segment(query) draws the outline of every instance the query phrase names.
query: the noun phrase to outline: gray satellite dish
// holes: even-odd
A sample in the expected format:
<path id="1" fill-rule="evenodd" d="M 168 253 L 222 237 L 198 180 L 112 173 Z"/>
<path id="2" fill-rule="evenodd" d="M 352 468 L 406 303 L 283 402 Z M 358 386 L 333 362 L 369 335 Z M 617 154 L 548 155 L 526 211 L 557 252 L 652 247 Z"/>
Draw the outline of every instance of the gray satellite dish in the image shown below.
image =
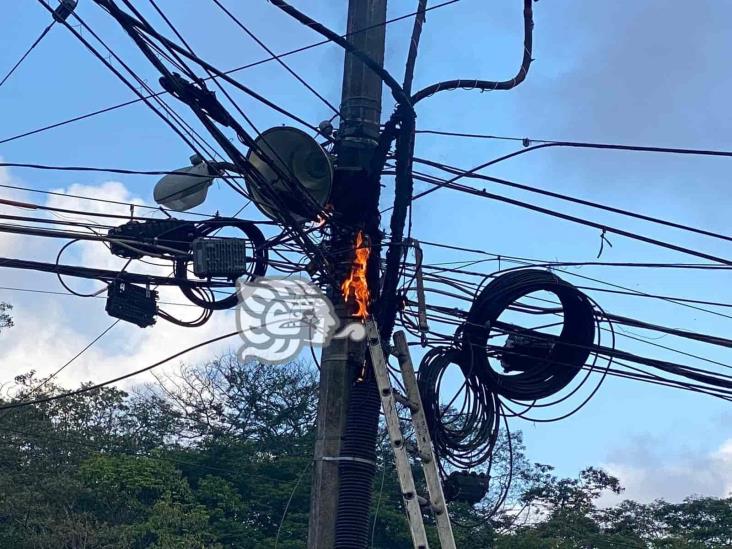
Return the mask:
<path id="1" fill-rule="evenodd" d="M 317 215 L 314 204 L 322 209 L 329 200 L 333 182 L 333 169 L 329 156 L 311 136 L 297 128 L 281 126 L 269 129 L 262 133 L 255 141 L 257 148 L 285 174 L 289 175 L 300 184 L 313 200 L 309 203 L 296 195 L 286 182 L 282 180 L 256 152 L 250 150 L 247 157 L 252 166 L 259 172 L 271 191 L 294 218 L 298 222 L 313 220 Z M 251 197 L 262 213 L 274 220 L 281 220 L 280 206 L 270 199 L 262 188 L 262 183 L 247 176 L 245 180 Z"/>

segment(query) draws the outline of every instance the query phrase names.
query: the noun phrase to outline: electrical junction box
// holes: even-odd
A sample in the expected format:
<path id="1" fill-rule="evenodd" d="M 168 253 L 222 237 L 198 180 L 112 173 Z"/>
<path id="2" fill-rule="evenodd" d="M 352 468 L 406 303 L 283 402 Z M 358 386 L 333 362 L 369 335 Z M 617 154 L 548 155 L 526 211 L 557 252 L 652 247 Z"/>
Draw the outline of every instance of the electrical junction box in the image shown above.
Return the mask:
<path id="1" fill-rule="evenodd" d="M 155 324 L 155 316 L 157 312 L 157 301 L 158 295 L 156 291 L 131 284 L 127 282 L 115 280 L 108 287 L 108 295 L 105 310 L 111 316 L 137 325 L 143 328 Z"/>
<path id="2" fill-rule="evenodd" d="M 174 219 L 165 219 L 161 220 L 131 221 L 120 226 L 111 228 L 108 232 L 110 239 L 110 250 L 114 255 L 125 258 L 138 259 L 151 254 L 157 254 L 163 251 L 168 254 L 173 253 L 171 249 L 182 254 L 187 253 L 190 248 L 190 243 L 193 238 L 195 226 L 192 222 Z M 155 246 L 164 246 L 167 250 L 160 250 Z M 122 240 L 129 240 L 123 243 Z"/>
<path id="3" fill-rule="evenodd" d="M 463 471 L 455 471 L 449 474 L 443 485 L 444 494 L 447 501 L 462 501 L 472 505 L 479 503 L 488 493 L 490 478 L 487 474 Z"/>
<path id="4" fill-rule="evenodd" d="M 528 371 L 532 369 L 546 364 L 554 347 L 556 336 L 552 336 L 548 334 L 543 334 L 536 336 L 528 334 L 522 334 L 512 333 L 508 337 L 504 347 L 505 352 L 501 358 L 501 364 L 505 372 L 520 371 Z"/>
<path id="5" fill-rule="evenodd" d="M 246 272 L 247 256 L 247 243 L 246 239 L 224 238 L 208 238 L 202 237 L 194 240 L 191 245 L 193 257 L 193 270 L 195 275 L 200 278 L 218 277 L 237 278 Z"/>

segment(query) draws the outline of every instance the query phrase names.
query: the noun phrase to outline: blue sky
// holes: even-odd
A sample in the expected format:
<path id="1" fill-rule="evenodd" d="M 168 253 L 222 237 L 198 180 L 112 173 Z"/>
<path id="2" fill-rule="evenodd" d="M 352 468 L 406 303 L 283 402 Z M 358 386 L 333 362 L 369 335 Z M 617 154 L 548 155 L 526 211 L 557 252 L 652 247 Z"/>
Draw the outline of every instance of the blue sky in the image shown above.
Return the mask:
<path id="1" fill-rule="evenodd" d="M 428 98 L 418 108 L 418 128 L 537 138 L 732 150 L 728 111 L 732 79 L 725 67 L 732 21 L 732 5 L 719 2 L 580 2 L 544 0 L 535 4 L 534 59 L 528 79 L 514 91 L 487 93 L 457 91 Z M 731 410 L 722 400 L 611 378 L 582 412 L 556 424 L 513 423 L 525 433 L 530 459 L 556 465 L 561 473 L 572 474 L 587 464 L 604 464 L 625 478 L 629 496 L 676 498 L 695 491 L 719 495 L 732 489 Z M 549 148 L 497 165 L 488 174 L 729 234 L 729 159 Z M 442 190 L 414 204 L 414 237 L 447 242 L 507 255 L 579 261 L 594 261 L 600 245 L 599 232 L 510 206 Z M 55 28 L 0 91 L 0 139 L 133 98 L 132 94 L 64 28 Z M 0 146 L 4 161 L 172 170 L 185 164 L 190 153 L 184 143 L 141 103 Z M 428 13 L 415 79 L 415 89 L 436 81 L 457 77 L 499 79 L 513 76 L 522 54 L 522 2 L 463 0 Z M 17 325 L 8 352 L 13 374 L 33 367 L 45 372 L 66 361 L 108 323 L 101 300 L 86 300 L 0 291 L 0 299 L 14 303 Z M 220 314 L 213 326 L 194 332 L 158 326 L 143 333 L 134 327 L 117 327 L 64 380 L 104 379 L 233 325 L 232 315 Z M 224 70 L 256 61 L 267 55 L 207 0 L 162 0 L 158 1 L 200 56 Z M 728 274 L 720 272 L 585 268 L 578 273 L 649 292 L 732 303 Z M 150 201 L 155 178 L 10 169 L 2 178 L 33 188 L 71 190 L 120 199 Z M 274 62 L 238 73 L 240 81 L 314 124 L 330 116 L 330 110 Z M 651 300 L 592 294 L 610 312 L 723 336 L 728 334 L 731 320 Z M 281 52 L 321 40 L 265 1 L 225 2 L 274 51 Z M 729 258 L 729 246 L 714 240 L 641 223 L 504 188 L 490 190 Z M 417 155 L 467 168 L 516 149 L 516 143 L 419 135 Z M 7 4 L 0 67 L 10 67 L 50 19 L 37 2 L 27 1 Z M 286 59 L 289 64 L 332 103 L 339 104 L 343 53 L 329 44 Z M 156 90 L 158 77 L 110 17 L 88 0 L 80 0 L 79 15 Z M 697 261 L 692 258 L 611 235 L 602 257 L 608 261 Z M 412 21 L 402 21 L 388 26 L 387 66 L 400 80 Z M 54 257 L 58 243 L 0 236 L 0 251 L 12 257 Z M 337 31 L 345 28 L 346 2 L 300 1 L 294 4 Z M 261 130 L 288 122 L 282 116 L 239 94 L 235 97 Z M 55 278 L 1 270 L 2 285 L 60 290 Z M 213 188 L 202 210 L 232 214 L 241 206 L 240 198 L 224 188 Z M 657 341 L 728 364 L 730 353 L 668 337 Z M 620 341 L 625 350 L 678 361 L 678 356 L 631 341 Z M 468 254 L 427 248 L 425 262 L 469 260 Z M 413 11 L 416 2 L 390 1 L 390 17 Z M 43 202 L 42 196 L 0 190 L 0 194 Z M 101 259 L 100 253 L 72 252 L 70 260 Z M 384 94 L 384 118 L 391 112 L 391 97 Z M 38 326 L 44 326 L 49 337 L 30 336 Z M 146 1 L 139 6 L 158 24 Z M 392 197 L 389 184 L 383 196 Z"/>

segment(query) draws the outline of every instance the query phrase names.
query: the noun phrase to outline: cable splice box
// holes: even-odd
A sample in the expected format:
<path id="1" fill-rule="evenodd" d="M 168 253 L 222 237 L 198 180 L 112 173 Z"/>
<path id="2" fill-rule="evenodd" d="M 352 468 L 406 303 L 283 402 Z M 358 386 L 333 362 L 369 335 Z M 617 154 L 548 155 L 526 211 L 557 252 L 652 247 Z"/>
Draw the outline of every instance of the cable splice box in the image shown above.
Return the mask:
<path id="1" fill-rule="evenodd" d="M 157 312 L 157 303 L 158 295 L 157 291 L 151 290 L 122 281 L 114 280 L 108 287 L 108 295 L 105 310 L 111 316 L 137 325 L 143 328 L 155 324 L 155 316 Z"/>
<path id="2" fill-rule="evenodd" d="M 171 249 L 182 254 L 189 252 L 191 240 L 195 237 L 195 226 L 192 222 L 174 219 L 166 219 L 162 220 L 147 220 L 143 222 L 131 221 L 120 226 L 111 228 L 107 233 L 111 240 L 110 245 L 110 250 L 114 255 L 125 258 L 138 259 L 148 255 L 158 254 L 163 251 L 168 254 L 172 253 Z M 167 250 L 162 250 L 157 247 L 164 246 Z"/>
<path id="3" fill-rule="evenodd" d="M 222 238 L 196 238 L 191 245 L 193 256 L 193 270 L 195 275 L 200 278 L 217 277 L 227 277 L 231 279 L 237 278 L 246 272 L 246 265 L 250 261 L 247 257 L 247 243 L 246 239 Z"/>

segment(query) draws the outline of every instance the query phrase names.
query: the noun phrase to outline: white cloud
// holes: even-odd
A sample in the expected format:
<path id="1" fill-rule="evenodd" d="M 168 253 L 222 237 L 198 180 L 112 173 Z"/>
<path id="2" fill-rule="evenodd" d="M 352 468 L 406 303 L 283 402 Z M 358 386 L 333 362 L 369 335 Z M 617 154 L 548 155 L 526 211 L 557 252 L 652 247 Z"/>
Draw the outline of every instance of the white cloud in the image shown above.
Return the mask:
<path id="1" fill-rule="evenodd" d="M 106 315 L 104 298 L 82 298 L 0 290 L 0 299 L 14 305 L 13 315 L 15 326 L 2 334 L 3 373 L 0 382 L 8 382 L 17 374 L 35 370 L 41 375 L 50 374 L 76 355 L 115 320 Z M 231 313 L 217 312 L 205 326 L 194 329 L 179 327 L 160 319 L 155 326 L 144 329 L 122 321 L 97 343 L 72 363 L 59 377 L 61 384 L 71 387 L 82 381 L 102 381 L 120 376 L 152 364 L 199 342 L 236 330 L 235 318 Z M 0 255 L 53 262 L 64 241 L 0 233 Z M 81 242 L 70 247 L 62 258 L 62 263 L 118 270 L 127 261 L 113 256 L 103 244 L 98 242 Z M 110 181 L 99 185 L 74 184 L 53 192 L 145 205 L 144 201 L 131 193 L 122 183 Z M 7 286 L 50 291 L 64 291 L 54 275 L 32 271 L 1 269 L 2 285 Z M 130 214 L 129 206 L 90 201 L 68 196 L 49 195 L 45 205 L 91 213 Z M 172 361 L 167 367 L 173 367 L 182 362 L 195 362 L 205 360 L 230 348 L 235 349 L 239 344 L 238 338 L 234 337 L 217 344 L 201 348 Z M 114 225 L 123 223 L 124 219 L 114 220 L 66 213 L 46 215 L 52 219 L 81 220 Z M 164 309 L 179 317 L 191 319 L 197 316 L 200 309 L 182 306 L 162 305 Z M 161 301 L 188 304 L 178 288 L 164 288 L 161 292 Z M 70 286 L 81 291 L 104 287 L 99 283 L 65 277 Z M 41 210 L 19 210 L 16 206 L 1 206 L 3 214 L 45 216 Z M 0 196 L 10 200 L 42 203 L 37 197 L 30 198 L 24 193 L 3 191 Z M 129 270 L 141 270 L 153 274 L 169 275 L 170 269 L 148 265 L 130 266 Z M 127 387 L 141 381 L 153 379 L 148 374 L 124 383 Z M 13 182 L 10 174 L 3 170 L 0 174 L 0 182 Z"/>
<path id="2" fill-rule="evenodd" d="M 715 450 L 708 452 L 697 452 L 686 450 L 674 452 L 661 442 L 653 439 L 636 440 L 621 452 L 616 452 L 614 458 L 603 465 L 604 469 L 619 478 L 626 490 L 619 496 L 608 494 L 601 499 L 602 505 L 612 505 L 623 499 L 630 499 L 642 502 L 649 502 L 659 498 L 673 502 L 677 502 L 688 496 L 696 495 L 718 497 L 726 497 L 732 494 L 732 437 L 722 442 Z"/>

